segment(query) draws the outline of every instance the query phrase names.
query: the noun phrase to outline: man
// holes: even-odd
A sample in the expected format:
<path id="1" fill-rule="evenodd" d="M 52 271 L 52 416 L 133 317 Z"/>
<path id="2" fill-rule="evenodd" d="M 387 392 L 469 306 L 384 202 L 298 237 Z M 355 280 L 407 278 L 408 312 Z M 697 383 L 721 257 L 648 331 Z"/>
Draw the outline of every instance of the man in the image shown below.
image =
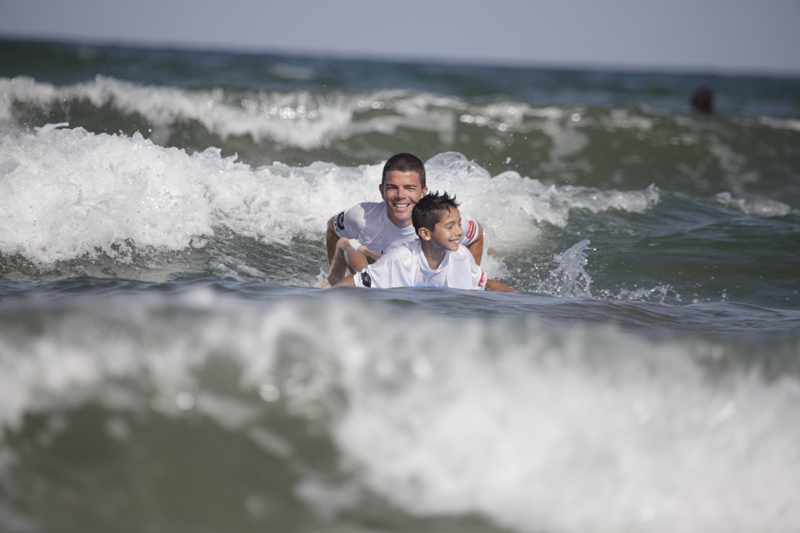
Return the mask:
<path id="1" fill-rule="evenodd" d="M 379 189 L 383 202 L 363 202 L 329 219 L 326 237 L 326 245 L 331 266 L 327 284 L 334 285 L 348 274 L 348 269 L 357 272 L 376 260 L 389 250 L 418 239 L 412 224 L 412 208 L 427 192 L 425 167 L 421 160 L 412 154 L 402 153 L 390 158 L 385 164 Z M 461 211 L 461 217 L 463 233 L 461 243 L 465 245 L 475 260 L 476 264 L 480 265 L 483 248 L 483 229 L 477 222 Z M 356 239 L 363 245 L 357 250 L 349 243 L 349 239 Z"/>

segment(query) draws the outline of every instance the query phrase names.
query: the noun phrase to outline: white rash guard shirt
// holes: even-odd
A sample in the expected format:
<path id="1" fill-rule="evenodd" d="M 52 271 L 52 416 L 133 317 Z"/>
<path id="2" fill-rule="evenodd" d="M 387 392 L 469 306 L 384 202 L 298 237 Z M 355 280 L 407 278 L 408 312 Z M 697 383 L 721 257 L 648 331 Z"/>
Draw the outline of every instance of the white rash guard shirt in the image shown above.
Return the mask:
<path id="1" fill-rule="evenodd" d="M 338 214 L 334 218 L 334 230 L 337 236 L 354 239 L 374 252 L 384 254 L 390 250 L 418 239 L 415 231 L 412 225 L 405 228 L 397 228 L 387 216 L 385 202 L 366 202 L 357 204 L 349 209 Z M 463 234 L 460 242 L 463 246 L 468 246 L 475 242 L 479 234 L 477 222 L 459 209 Z"/>
<path id="2" fill-rule="evenodd" d="M 393 249 L 377 261 L 354 275 L 355 285 L 359 287 L 385 288 L 400 287 L 428 287 L 451 288 L 470 290 L 486 290 L 487 276 L 475 262 L 473 257 L 467 248 L 461 244 L 456 251 L 446 251 L 445 258 L 435 271 L 430 268 L 422 250 L 420 239 Z"/>

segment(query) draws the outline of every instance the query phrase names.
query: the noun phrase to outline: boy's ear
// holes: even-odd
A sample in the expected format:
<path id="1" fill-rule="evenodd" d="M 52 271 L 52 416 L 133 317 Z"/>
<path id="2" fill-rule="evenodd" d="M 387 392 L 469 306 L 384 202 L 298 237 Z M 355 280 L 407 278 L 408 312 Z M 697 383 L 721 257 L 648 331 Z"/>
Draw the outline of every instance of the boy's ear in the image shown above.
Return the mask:
<path id="1" fill-rule="evenodd" d="M 420 227 L 418 231 L 418 234 L 421 239 L 426 241 L 430 241 L 432 237 L 430 230 L 424 227 Z"/>

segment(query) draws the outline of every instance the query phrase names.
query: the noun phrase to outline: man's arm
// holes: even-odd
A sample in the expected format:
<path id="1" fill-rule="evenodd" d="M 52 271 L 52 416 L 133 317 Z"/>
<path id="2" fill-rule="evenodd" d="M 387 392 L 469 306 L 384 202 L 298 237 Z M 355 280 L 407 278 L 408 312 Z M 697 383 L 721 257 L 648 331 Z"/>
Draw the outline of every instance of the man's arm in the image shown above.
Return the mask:
<path id="1" fill-rule="evenodd" d="M 477 265 L 480 265 L 481 263 L 483 248 L 483 230 L 481 225 L 476 221 L 475 222 L 478 228 L 478 234 L 474 242 L 467 246 L 468 249 L 474 258 Z"/>
<path id="2" fill-rule="evenodd" d="M 486 287 L 486 291 L 505 292 L 518 292 L 518 291 L 500 282 L 491 279 L 487 280 Z"/>
<path id="3" fill-rule="evenodd" d="M 332 263 L 335 254 L 337 249 L 337 244 L 340 238 L 336 233 L 334 229 L 334 216 L 329 220 L 327 228 L 326 237 L 326 243 L 328 256 L 329 260 L 329 264 Z"/>

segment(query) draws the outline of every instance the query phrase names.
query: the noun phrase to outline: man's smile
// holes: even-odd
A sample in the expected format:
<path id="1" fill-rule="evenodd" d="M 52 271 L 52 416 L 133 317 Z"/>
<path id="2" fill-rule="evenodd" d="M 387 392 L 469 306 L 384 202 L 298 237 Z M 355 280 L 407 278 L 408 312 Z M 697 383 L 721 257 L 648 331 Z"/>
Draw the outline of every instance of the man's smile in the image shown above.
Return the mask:
<path id="1" fill-rule="evenodd" d="M 396 227 L 404 228 L 411 225 L 411 215 L 415 204 L 427 192 L 426 188 L 421 186 L 420 177 L 417 172 L 392 170 L 387 173 L 380 187 L 381 194 L 386 203 L 386 211 L 389 218 Z"/>

